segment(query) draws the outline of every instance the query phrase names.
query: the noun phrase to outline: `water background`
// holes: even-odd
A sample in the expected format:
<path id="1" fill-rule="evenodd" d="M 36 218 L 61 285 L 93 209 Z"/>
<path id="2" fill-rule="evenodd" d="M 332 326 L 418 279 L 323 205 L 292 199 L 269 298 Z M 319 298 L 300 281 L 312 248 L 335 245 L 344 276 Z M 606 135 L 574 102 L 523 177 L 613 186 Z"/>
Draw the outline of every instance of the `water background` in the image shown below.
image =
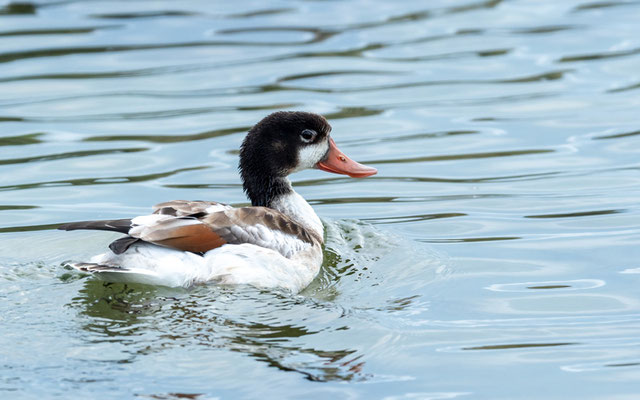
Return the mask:
<path id="1" fill-rule="evenodd" d="M 640 394 L 640 2 L 575 0 L 453 1 L 62 1 L 0 4 L 0 398 L 203 399 L 223 398 L 476 399 L 637 399 Z M 379 168 L 379 175 L 361 181 L 310 170 L 291 176 L 296 188 L 312 204 L 325 223 L 328 238 L 321 275 L 300 295 L 253 289 L 204 286 L 187 290 L 138 285 L 105 284 L 62 267 L 66 260 L 83 260 L 101 251 L 118 235 L 102 232 L 59 232 L 54 227 L 68 221 L 130 217 L 145 213 L 152 204 L 173 199 L 207 199 L 246 205 L 237 174 L 237 149 L 247 129 L 265 115 L 280 108 L 319 112 L 330 118 L 336 143 L 352 158 Z"/>

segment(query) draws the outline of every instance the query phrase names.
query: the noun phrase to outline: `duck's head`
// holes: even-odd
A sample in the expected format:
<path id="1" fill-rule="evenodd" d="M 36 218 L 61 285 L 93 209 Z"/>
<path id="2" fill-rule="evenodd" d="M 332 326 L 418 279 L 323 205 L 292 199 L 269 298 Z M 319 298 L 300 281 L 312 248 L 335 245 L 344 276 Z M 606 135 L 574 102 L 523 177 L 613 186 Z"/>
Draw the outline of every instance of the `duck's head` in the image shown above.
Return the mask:
<path id="1" fill-rule="evenodd" d="M 376 174 L 377 169 L 356 163 L 339 150 L 330 135 L 331 127 L 325 118 L 316 114 L 305 112 L 290 112 L 280 111 L 265 117 L 249 131 L 242 144 L 240 152 L 240 170 L 244 188 L 254 205 L 268 205 L 278 193 L 280 184 L 291 173 L 310 168 L 316 168 L 329 172 L 347 175 L 353 177 L 364 177 Z"/>

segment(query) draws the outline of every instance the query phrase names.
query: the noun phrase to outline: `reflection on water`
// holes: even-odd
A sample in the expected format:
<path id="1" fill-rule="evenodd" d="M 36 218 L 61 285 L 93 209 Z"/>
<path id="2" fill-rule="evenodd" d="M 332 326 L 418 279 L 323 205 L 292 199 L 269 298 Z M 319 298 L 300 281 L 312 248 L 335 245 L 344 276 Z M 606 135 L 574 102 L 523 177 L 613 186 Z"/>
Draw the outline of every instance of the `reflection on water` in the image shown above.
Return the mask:
<path id="1" fill-rule="evenodd" d="M 81 327 L 96 340 L 105 340 L 125 344 L 131 343 L 131 337 L 150 336 L 155 348 L 149 348 L 146 344 L 136 350 L 135 344 L 128 346 L 127 358 L 118 362 L 134 363 L 137 357 L 171 348 L 190 346 L 221 349 L 240 353 L 283 371 L 297 372 L 310 381 L 357 380 L 366 379 L 361 375 L 364 362 L 357 361 L 361 358 L 353 349 L 325 350 L 317 348 L 288 345 L 292 340 L 319 333 L 296 325 L 261 322 L 243 322 L 246 313 L 254 313 L 256 299 L 264 306 L 287 310 L 296 307 L 318 308 L 317 304 L 305 305 L 303 300 L 248 290 L 245 294 L 240 290 L 229 290 L 210 288 L 192 291 L 168 298 L 147 287 L 136 285 L 108 284 L 89 281 L 78 297 L 74 299 L 73 307 L 81 309 L 81 313 L 90 317 L 92 322 Z M 234 303 L 232 307 L 228 307 L 229 301 Z M 258 312 L 257 319 L 263 320 Z"/>
<path id="2" fill-rule="evenodd" d="M 391 2 L 374 1 L 176 2 L 42 0 L 0 3 L 0 304 L 0 393 L 25 392 L 25 397 L 82 397 L 176 399 L 284 397 L 418 398 L 445 399 L 469 396 L 502 399 L 540 396 L 543 381 L 545 398 L 636 398 L 640 376 L 638 275 L 640 134 L 637 113 L 640 103 L 638 1 L 543 1 L 455 0 Z M 115 237 L 109 233 L 55 232 L 58 223 L 97 218 L 122 218 L 148 211 L 148 206 L 170 199 L 207 199 L 246 205 L 237 174 L 237 150 L 247 129 L 266 114 L 277 109 L 300 109 L 322 113 L 332 122 L 334 139 L 355 159 L 378 166 L 379 175 L 362 181 L 306 171 L 291 178 L 324 220 L 326 232 L 325 262 L 318 278 L 299 296 L 250 289 L 201 286 L 187 290 L 100 283 L 62 267 L 65 261 L 97 254 Z"/>

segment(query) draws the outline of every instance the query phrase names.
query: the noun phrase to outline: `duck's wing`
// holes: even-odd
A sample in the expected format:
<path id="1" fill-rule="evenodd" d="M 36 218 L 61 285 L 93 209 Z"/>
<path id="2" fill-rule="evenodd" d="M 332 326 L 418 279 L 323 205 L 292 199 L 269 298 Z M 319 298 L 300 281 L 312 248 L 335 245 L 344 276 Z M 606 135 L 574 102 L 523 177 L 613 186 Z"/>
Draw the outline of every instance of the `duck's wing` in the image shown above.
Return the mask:
<path id="1" fill-rule="evenodd" d="M 202 216 L 205 214 L 210 214 L 218 211 L 222 211 L 234 208 L 224 203 L 209 201 L 174 200 L 172 201 L 160 203 L 153 206 L 153 213 L 155 214 L 170 215 L 179 217 L 194 216 Z"/>
<path id="2" fill-rule="evenodd" d="M 274 236 L 285 236 L 294 241 L 310 244 L 321 242 L 323 238 L 316 238 L 300 224 L 281 212 L 267 207 L 241 207 L 210 214 L 202 218 L 203 222 L 213 230 L 227 238 L 229 243 L 255 243 L 261 241 L 277 240 Z"/>
<path id="3" fill-rule="evenodd" d="M 226 244 L 240 244 L 247 243 L 272 249 L 287 257 L 317 242 L 321 242 L 321 238 L 315 238 L 299 224 L 280 212 L 266 207 L 251 207 L 235 208 L 218 203 L 178 201 L 163 203 L 155 207 L 154 214 L 138 217 L 128 220 L 86 221 L 61 225 L 58 229 L 69 230 L 84 229 L 117 231 L 129 235 L 113 242 L 109 247 L 117 254 L 121 254 L 137 241 L 142 241 L 179 250 L 197 253 L 203 253 Z"/>
<path id="4" fill-rule="evenodd" d="M 131 237 L 148 242 L 175 249 L 199 253 L 203 253 L 226 244 L 240 244 L 247 243 L 275 250 L 288 258 L 296 252 L 312 245 L 318 240 L 314 238 L 299 224 L 280 212 L 266 207 L 252 207 L 234 208 L 226 206 L 223 210 L 212 212 L 197 212 L 198 207 L 191 208 L 189 212 L 196 211 L 188 216 L 175 216 L 163 214 L 154 214 L 148 217 L 138 217 L 132 221 L 134 225 L 128 233 Z"/>

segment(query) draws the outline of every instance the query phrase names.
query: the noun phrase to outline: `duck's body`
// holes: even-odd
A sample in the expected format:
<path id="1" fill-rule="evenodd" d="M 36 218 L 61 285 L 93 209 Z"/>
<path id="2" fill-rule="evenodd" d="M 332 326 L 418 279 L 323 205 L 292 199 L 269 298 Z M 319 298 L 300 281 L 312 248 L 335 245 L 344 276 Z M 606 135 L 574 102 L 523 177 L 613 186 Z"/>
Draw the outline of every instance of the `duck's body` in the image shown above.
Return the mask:
<path id="1" fill-rule="evenodd" d="M 107 253 L 93 257 L 90 263 L 72 263 L 75 268 L 92 273 L 107 281 L 130 281 L 170 286 L 189 286 L 196 283 L 215 282 L 226 284 L 247 284 L 260 287 L 280 288 L 298 292 L 308 285 L 317 274 L 322 262 L 323 227 L 321 221 L 307 202 L 294 191 L 287 177 L 290 173 L 309 168 L 316 168 L 357 177 L 369 176 L 376 173 L 375 169 L 361 165 L 351 160 L 339 151 L 329 136 L 330 126 L 323 117 L 314 114 L 298 112 L 279 112 L 266 117 L 249 132 L 241 148 L 240 167 L 244 189 L 252 202 L 252 207 L 236 208 L 216 202 L 194 201 L 172 201 L 156 205 L 152 214 L 131 219 L 103 221 L 89 221 L 66 224 L 59 227 L 64 230 L 91 229 L 115 231 L 128 235 L 113 242 Z"/>

